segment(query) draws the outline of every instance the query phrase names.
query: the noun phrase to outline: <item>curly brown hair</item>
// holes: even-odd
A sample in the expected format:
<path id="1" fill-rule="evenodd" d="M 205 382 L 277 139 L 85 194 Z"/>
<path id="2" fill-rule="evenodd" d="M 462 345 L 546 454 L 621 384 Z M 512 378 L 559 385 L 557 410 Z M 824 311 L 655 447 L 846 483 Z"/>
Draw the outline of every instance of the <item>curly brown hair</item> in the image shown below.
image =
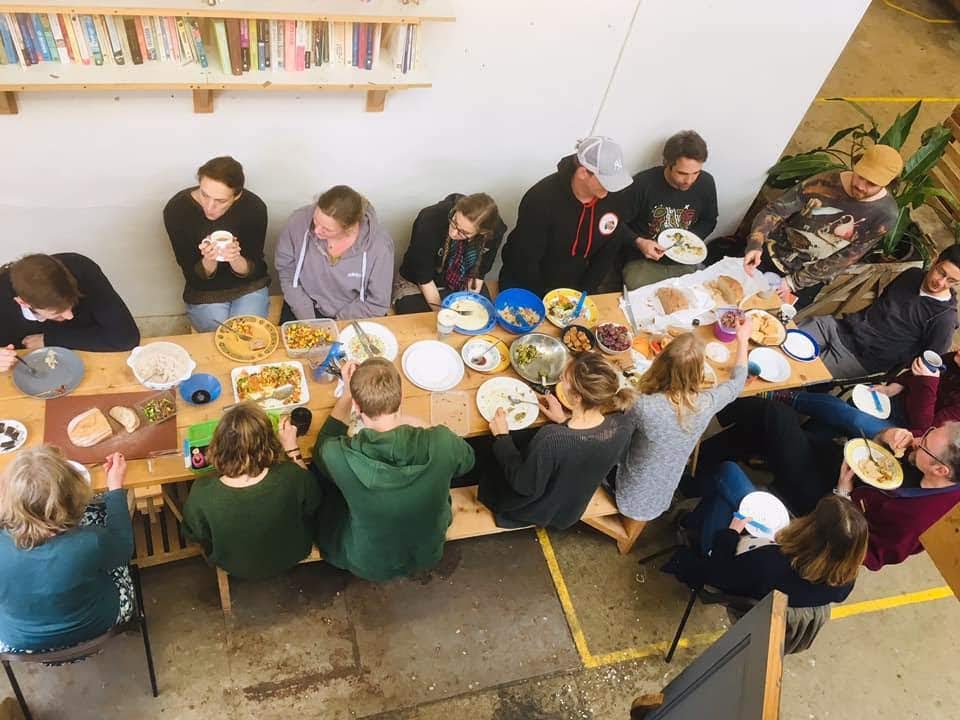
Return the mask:
<path id="1" fill-rule="evenodd" d="M 283 461 L 285 456 L 281 443 L 266 412 L 255 403 L 244 403 L 227 411 L 217 426 L 208 450 L 208 458 L 221 475 L 232 478 L 244 476 L 255 476 L 264 470 Z"/>

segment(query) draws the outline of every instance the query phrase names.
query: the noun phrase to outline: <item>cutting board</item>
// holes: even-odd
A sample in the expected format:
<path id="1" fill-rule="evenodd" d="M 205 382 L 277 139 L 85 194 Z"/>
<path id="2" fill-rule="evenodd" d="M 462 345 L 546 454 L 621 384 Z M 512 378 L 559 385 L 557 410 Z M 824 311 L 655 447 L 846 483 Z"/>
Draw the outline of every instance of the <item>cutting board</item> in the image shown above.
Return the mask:
<path id="1" fill-rule="evenodd" d="M 161 423 L 153 425 L 141 421 L 140 427 L 133 433 L 127 433 L 122 426 L 109 416 L 109 408 L 119 405 L 131 407 L 159 394 L 155 390 L 129 393 L 85 395 L 70 395 L 45 401 L 44 442 L 59 446 L 68 458 L 84 464 L 100 463 L 109 453 L 118 452 L 123 453 L 127 459 L 144 459 L 156 452 L 178 449 L 176 415 Z M 70 440 L 67 433 L 68 423 L 76 416 L 94 407 L 99 408 L 108 419 L 114 432 L 113 436 L 91 447 L 83 448 L 75 446 Z"/>

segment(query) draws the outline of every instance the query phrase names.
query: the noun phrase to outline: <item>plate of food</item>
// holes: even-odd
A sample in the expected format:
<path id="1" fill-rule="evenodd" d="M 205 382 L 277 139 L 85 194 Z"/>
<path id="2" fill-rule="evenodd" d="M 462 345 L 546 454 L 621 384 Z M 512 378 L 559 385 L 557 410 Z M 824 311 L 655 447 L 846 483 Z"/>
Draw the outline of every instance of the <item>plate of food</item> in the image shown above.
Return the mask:
<path id="1" fill-rule="evenodd" d="M 592 331 L 586 327 L 576 324 L 567 326 L 561 334 L 561 340 L 570 352 L 575 354 L 583 352 L 588 352 L 592 350 L 596 347 L 596 339 Z"/>
<path id="2" fill-rule="evenodd" d="M 509 348 L 504 341 L 492 335 L 481 335 L 473 338 L 466 342 L 461 349 L 461 356 L 465 364 L 472 369 L 482 373 L 503 372 L 510 364 Z"/>
<path id="3" fill-rule="evenodd" d="M 751 319 L 754 326 L 749 340 L 760 346 L 772 347 L 781 345 L 786 338 L 786 329 L 783 323 L 767 311 L 754 309 L 746 312 L 746 316 Z"/>
<path id="4" fill-rule="evenodd" d="M 278 347 L 280 340 L 280 333 L 277 327 L 264 318 L 252 315 L 241 315 L 227 319 L 225 325 L 237 332 L 233 332 L 220 325 L 214 333 L 214 343 L 219 352 L 232 361 L 244 363 L 256 363 L 270 356 Z M 237 333 L 244 336 L 250 336 L 250 340 L 242 339 Z"/>
<path id="5" fill-rule="evenodd" d="M 442 300 L 441 307 L 458 311 L 458 318 L 454 329 L 459 333 L 467 335 L 478 335 L 487 333 L 495 326 L 496 320 L 494 307 L 489 299 L 478 293 L 466 291 L 453 292 Z M 465 312 L 470 314 L 459 314 Z"/>
<path id="6" fill-rule="evenodd" d="M 721 275 L 703 283 L 704 287 L 710 294 L 718 306 L 733 307 L 737 307 L 744 298 L 744 289 L 742 284 L 736 279 L 727 275 Z"/>
<path id="7" fill-rule="evenodd" d="M 529 386 L 517 379 L 506 377 L 495 377 L 484 382 L 477 390 L 476 401 L 479 412 L 488 422 L 492 420 L 498 408 L 503 408 L 507 414 L 508 427 L 511 431 L 526 428 L 536 420 L 539 414 L 539 405 L 536 395 Z"/>
<path id="8" fill-rule="evenodd" d="M 84 363 L 76 353 L 66 348 L 58 347 L 43 347 L 26 354 L 22 359 L 34 370 L 33 374 L 21 363 L 15 364 L 12 374 L 13 382 L 20 391 L 31 396 L 46 399 L 58 397 L 68 394 L 78 386 L 84 377 Z"/>
<path id="9" fill-rule="evenodd" d="M 494 304 L 497 323 L 509 332 L 516 334 L 525 334 L 533 330 L 543 321 L 545 314 L 545 308 L 541 299 L 530 291 L 520 288 L 510 288 L 499 293 Z"/>
<path id="10" fill-rule="evenodd" d="M 293 357 L 301 357 L 309 355 L 313 349 L 330 345 L 337 340 L 339 335 L 337 323 L 331 319 L 318 319 L 298 321 L 291 321 L 283 323 L 280 328 L 282 340 L 288 356 Z"/>
<path id="11" fill-rule="evenodd" d="M 761 347 L 750 351 L 748 358 L 749 362 L 755 363 L 760 369 L 759 378 L 774 383 L 784 382 L 790 378 L 791 368 L 785 356 L 773 348 Z"/>
<path id="12" fill-rule="evenodd" d="M 689 230 L 677 228 L 663 230 L 658 236 L 657 241 L 660 246 L 666 249 L 665 255 L 670 259 L 681 264 L 696 265 L 704 261 L 707 254 L 707 249 L 703 240 Z"/>
<path id="13" fill-rule="evenodd" d="M 601 324 L 596 327 L 595 332 L 597 343 L 601 350 L 607 354 L 615 355 L 628 350 L 631 348 L 633 338 L 628 328 L 624 325 L 617 323 L 607 322 Z"/>
<path id="14" fill-rule="evenodd" d="M 309 392 L 303 366 L 299 361 L 288 361 L 263 365 L 253 365 L 233 368 L 231 372 L 231 383 L 233 387 L 235 402 L 253 401 L 266 409 L 287 408 L 305 404 L 309 401 Z M 273 397 L 276 389 L 292 386 L 292 392 L 281 399 Z"/>
<path id="15" fill-rule="evenodd" d="M 887 448 L 871 440 L 853 439 L 847 442 L 844 447 L 844 457 L 847 464 L 854 472 L 860 480 L 867 484 L 883 490 L 895 489 L 901 486 L 903 482 L 903 470 L 895 455 Z"/>
<path id="16" fill-rule="evenodd" d="M 566 288 L 558 288 L 547 293 L 543 299 L 547 320 L 559 328 L 564 328 L 572 322 L 588 326 L 594 326 L 599 321 L 599 311 L 593 298 L 587 297 L 581 310 L 579 317 L 574 321 L 571 316 L 580 299 L 581 291 Z"/>
<path id="17" fill-rule="evenodd" d="M 456 350 L 446 343 L 436 340 L 422 340 L 413 343 L 407 347 L 402 356 L 401 364 L 404 374 L 416 386 L 432 392 L 443 392 L 456 387 L 464 376 L 464 363 Z"/>
<path id="18" fill-rule="evenodd" d="M 13 419 L 0 420 L 0 454 L 4 454 L 14 452 L 23 446 L 27 438 L 27 429 L 20 421 Z"/>
<path id="19" fill-rule="evenodd" d="M 399 350 L 398 342 L 394 334 L 386 326 L 370 321 L 357 321 L 360 327 L 366 335 L 376 355 L 392 361 L 397 357 Z M 340 333 L 339 341 L 343 346 L 349 360 L 361 363 L 369 357 L 362 340 L 357 334 L 355 328 L 351 325 L 347 325 Z"/>

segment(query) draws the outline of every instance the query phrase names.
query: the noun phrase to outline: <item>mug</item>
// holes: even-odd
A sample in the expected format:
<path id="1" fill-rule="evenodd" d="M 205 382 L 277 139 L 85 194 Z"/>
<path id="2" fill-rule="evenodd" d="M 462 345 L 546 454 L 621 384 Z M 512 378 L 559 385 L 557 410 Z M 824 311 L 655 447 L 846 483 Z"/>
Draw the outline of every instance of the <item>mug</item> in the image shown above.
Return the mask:
<path id="1" fill-rule="evenodd" d="M 939 354 L 931 350 L 925 350 L 921 356 L 922 363 L 932 372 L 935 372 L 941 370 L 943 366 L 943 361 Z"/>

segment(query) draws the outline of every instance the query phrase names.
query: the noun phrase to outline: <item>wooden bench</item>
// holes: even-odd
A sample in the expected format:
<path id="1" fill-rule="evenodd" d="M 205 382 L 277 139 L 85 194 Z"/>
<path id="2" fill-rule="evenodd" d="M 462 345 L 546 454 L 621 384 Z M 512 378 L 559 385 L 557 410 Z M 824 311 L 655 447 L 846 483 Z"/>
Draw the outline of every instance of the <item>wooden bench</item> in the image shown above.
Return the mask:
<path id="1" fill-rule="evenodd" d="M 446 540 L 451 541 L 513 531 L 513 528 L 501 528 L 496 525 L 493 514 L 477 497 L 478 486 L 451 488 L 452 521 L 447 531 Z M 585 523 L 616 540 L 621 553 L 629 552 L 637 538 L 628 534 L 614 503 L 606 491 L 601 488 L 596 491 L 581 519 Z M 216 571 L 222 611 L 228 616 L 233 614 L 228 572 L 217 566 Z M 300 564 L 319 561 L 323 559 L 318 549 L 314 546 L 309 556 L 301 560 Z M 534 526 L 527 526 L 519 529 L 527 529 Z"/>

